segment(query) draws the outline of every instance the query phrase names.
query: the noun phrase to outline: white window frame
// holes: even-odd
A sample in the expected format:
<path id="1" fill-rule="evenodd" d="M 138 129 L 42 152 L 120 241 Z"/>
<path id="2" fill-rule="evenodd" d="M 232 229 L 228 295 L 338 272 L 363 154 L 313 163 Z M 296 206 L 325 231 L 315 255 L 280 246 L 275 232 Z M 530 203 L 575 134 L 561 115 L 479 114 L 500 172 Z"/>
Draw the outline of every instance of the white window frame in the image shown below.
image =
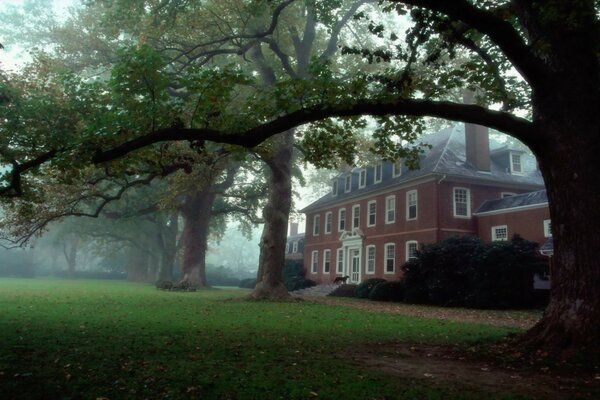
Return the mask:
<path id="1" fill-rule="evenodd" d="M 320 214 L 317 214 L 313 216 L 313 236 L 319 236 L 320 232 Z"/>
<path id="2" fill-rule="evenodd" d="M 543 222 L 544 237 L 548 238 L 551 237 L 552 237 L 551 224 L 551 220 L 549 219 L 545 219 Z"/>
<path id="3" fill-rule="evenodd" d="M 344 177 L 344 189 L 345 193 L 347 193 L 351 191 L 352 182 L 352 175 L 350 174 Z"/>
<path id="4" fill-rule="evenodd" d="M 356 204 L 352 206 L 352 229 L 359 228 L 360 226 L 360 205 L 358 204 Z M 355 216 L 355 210 L 359 210 L 358 211 Z"/>
<path id="5" fill-rule="evenodd" d="M 410 240 L 406 242 L 405 247 L 405 259 L 407 262 L 414 258 L 416 258 L 416 255 L 411 256 L 411 253 L 410 248 L 413 244 L 415 247 L 415 251 L 419 250 L 418 249 L 418 241 L 414 240 Z"/>
<path id="6" fill-rule="evenodd" d="M 402 175 L 402 160 L 396 160 L 392 165 L 392 175 L 394 178 Z"/>
<path id="7" fill-rule="evenodd" d="M 368 245 L 365 249 L 365 258 L 366 256 L 365 265 L 365 274 L 373 274 L 375 273 L 376 259 L 376 250 L 375 245 Z M 372 252 L 372 259 L 371 256 L 371 250 Z"/>
<path id="8" fill-rule="evenodd" d="M 369 227 L 373 227 L 376 225 L 377 211 L 377 204 L 376 200 L 373 200 L 368 202 L 367 207 L 367 226 Z M 371 205 L 374 205 L 374 211 L 372 214 L 371 211 Z M 373 223 L 371 223 L 371 216 L 373 216 Z"/>
<path id="9" fill-rule="evenodd" d="M 511 152 L 509 157 L 510 167 L 511 174 L 517 175 L 521 175 L 524 173 L 523 170 L 523 161 L 522 154 L 518 153 Z M 514 166 L 518 164 L 519 168 L 520 169 L 516 169 Z M 518 161 L 518 163 L 516 163 L 515 161 L 515 157 Z"/>
<path id="10" fill-rule="evenodd" d="M 392 196 L 387 196 L 385 200 L 386 208 L 385 212 L 386 217 L 385 222 L 386 224 L 390 224 L 395 223 L 396 207 L 396 196 L 394 195 L 390 195 Z M 392 218 L 390 218 L 390 211 L 391 213 Z M 390 200 L 392 201 L 391 206 L 390 204 Z"/>
<path id="11" fill-rule="evenodd" d="M 346 208 L 344 207 L 345 208 L 340 208 L 338 211 L 338 232 L 341 232 L 345 230 L 346 228 Z M 343 220 L 344 225 L 343 227 L 341 226 L 342 222 Z M 342 215 L 343 213 L 343 217 L 342 219 Z"/>
<path id="12" fill-rule="evenodd" d="M 374 166 L 374 184 L 379 183 L 382 181 L 383 175 L 383 164 L 380 162 Z"/>
<path id="13" fill-rule="evenodd" d="M 492 226 L 491 231 L 491 235 L 492 241 L 508 241 L 508 229 L 507 225 L 501 225 L 497 226 Z M 498 236 L 498 230 L 500 230 L 503 229 L 506 231 L 506 236 L 503 238 Z"/>
<path id="14" fill-rule="evenodd" d="M 288 254 L 289 254 L 289 250 L 290 246 L 289 247 L 290 243 L 288 241 L 286 244 L 285 253 Z"/>
<path id="15" fill-rule="evenodd" d="M 414 220 L 418 219 L 418 192 L 415 188 L 415 190 L 411 190 L 406 192 L 406 220 Z M 411 206 L 415 206 L 415 215 L 412 219 L 410 216 L 410 212 Z M 414 204 L 411 205 L 411 197 L 414 193 Z"/>
<path id="16" fill-rule="evenodd" d="M 332 194 L 333 196 L 337 196 L 338 192 L 338 187 L 339 183 L 337 178 L 333 180 L 332 187 Z"/>
<path id="17" fill-rule="evenodd" d="M 359 170 L 358 179 L 359 177 L 359 189 L 362 188 L 366 187 L 367 179 L 367 171 L 366 169 L 363 169 Z"/>
<path id="18" fill-rule="evenodd" d="M 327 250 L 323 250 L 323 273 L 328 275 L 331 271 L 331 250 L 329 249 L 325 249 Z"/>
<path id="19" fill-rule="evenodd" d="M 395 247 L 396 247 L 395 243 L 386 243 L 384 246 L 384 274 L 389 275 L 396 273 L 395 272 L 395 267 L 396 251 Z M 389 259 L 389 248 L 392 247 L 393 249 L 393 257 Z M 392 271 L 388 271 L 388 261 L 391 260 L 392 262 Z"/>
<path id="20" fill-rule="evenodd" d="M 311 274 L 317 274 L 318 268 L 318 252 L 317 250 L 313 250 L 311 254 Z"/>
<path id="21" fill-rule="evenodd" d="M 326 234 L 330 234 L 332 231 L 332 213 L 333 212 L 329 211 L 325 213 L 325 224 L 324 233 Z"/>
<path id="22" fill-rule="evenodd" d="M 456 218 L 471 218 L 471 193 L 469 188 L 461 187 L 453 187 L 453 216 Z M 457 213 L 457 191 L 465 191 L 466 209 L 466 215 L 460 214 Z"/>
<path id="23" fill-rule="evenodd" d="M 298 252 L 298 241 L 294 241 L 292 244 L 292 252 L 293 254 Z"/>
<path id="24" fill-rule="evenodd" d="M 337 274 L 342 275 L 343 274 L 344 260 L 344 252 L 343 248 L 338 248 L 337 251 L 336 273 Z"/>

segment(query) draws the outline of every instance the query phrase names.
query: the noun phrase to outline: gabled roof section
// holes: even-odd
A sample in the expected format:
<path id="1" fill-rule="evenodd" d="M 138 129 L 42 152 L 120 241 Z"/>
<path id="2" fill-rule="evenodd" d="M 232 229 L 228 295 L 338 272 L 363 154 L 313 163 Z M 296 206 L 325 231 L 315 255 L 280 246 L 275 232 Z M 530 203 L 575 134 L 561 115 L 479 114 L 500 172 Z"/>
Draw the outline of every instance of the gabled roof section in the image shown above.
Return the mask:
<path id="1" fill-rule="evenodd" d="M 546 190 L 540 190 L 533 192 L 525 193 L 513 196 L 510 196 L 498 199 L 488 200 L 483 203 L 475 213 L 475 215 L 479 215 L 487 213 L 506 211 L 510 211 L 516 209 L 546 205 L 548 202 Z"/>
<path id="2" fill-rule="evenodd" d="M 454 127 L 444 129 L 436 133 L 422 136 L 419 141 L 431 145 L 431 149 L 426 149 L 420 160 L 420 168 L 416 170 L 409 170 L 406 166 L 402 166 L 402 172 L 400 176 L 394 177 L 392 173 L 393 163 L 383 161 L 383 178 L 381 182 L 374 183 L 372 166 L 368 167 L 366 187 L 358 188 L 357 169 L 342 173 L 333 179 L 338 179 L 338 192 L 335 196 L 330 192 L 303 209 L 301 212 L 306 212 L 340 202 L 363 196 L 368 193 L 382 191 L 400 185 L 406 184 L 417 179 L 435 175 L 442 176 L 471 179 L 478 182 L 503 183 L 510 185 L 523 186 L 532 189 L 536 187 L 543 187 L 543 181 L 540 174 L 537 170 L 535 158 L 529 154 L 523 160 L 525 173 L 518 175 L 511 174 L 509 170 L 492 158 L 489 172 L 479 171 L 474 166 L 467 162 L 466 155 L 464 124 L 458 124 Z M 490 137 L 490 151 L 503 148 L 510 149 L 505 143 L 501 143 Z M 349 193 L 344 191 L 344 177 L 352 175 L 352 189 Z M 514 151 L 520 151 L 519 147 Z"/>

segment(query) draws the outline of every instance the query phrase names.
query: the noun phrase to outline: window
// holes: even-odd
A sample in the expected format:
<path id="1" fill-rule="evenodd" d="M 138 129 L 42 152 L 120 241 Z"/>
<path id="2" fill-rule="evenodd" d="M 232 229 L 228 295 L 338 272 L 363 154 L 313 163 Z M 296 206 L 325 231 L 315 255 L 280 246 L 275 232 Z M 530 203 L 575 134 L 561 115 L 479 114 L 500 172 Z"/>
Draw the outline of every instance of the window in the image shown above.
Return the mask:
<path id="1" fill-rule="evenodd" d="M 504 198 L 514 196 L 516 195 L 516 193 L 510 192 L 501 192 L 501 198 Z"/>
<path id="2" fill-rule="evenodd" d="M 299 242 L 295 241 L 293 243 L 292 249 L 292 253 L 297 253 L 298 251 L 298 243 Z"/>
<path id="3" fill-rule="evenodd" d="M 406 261 L 416 258 L 416 254 L 418 249 L 418 242 L 413 240 L 406 242 Z"/>
<path id="4" fill-rule="evenodd" d="M 375 165 L 374 170 L 374 183 L 378 183 L 382 181 L 382 163 L 379 163 Z"/>
<path id="5" fill-rule="evenodd" d="M 345 208 L 341 208 L 338 212 L 338 231 L 340 232 L 345 230 L 346 209 Z"/>
<path id="6" fill-rule="evenodd" d="M 470 202 L 470 190 L 466 188 L 454 188 L 454 217 L 471 217 Z"/>
<path id="7" fill-rule="evenodd" d="M 514 174 L 521 174 L 523 173 L 522 168 L 521 158 L 521 154 L 514 153 L 510 153 L 511 169 L 511 173 Z"/>
<path id="8" fill-rule="evenodd" d="M 318 263 L 318 251 L 316 250 L 311 252 L 311 272 L 312 274 L 316 274 L 317 273 Z"/>
<path id="9" fill-rule="evenodd" d="M 370 245 L 366 247 L 366 258 L 367 256 L 366 265 L 366 273 L 369 274 L 373 274 L 375 271 L 375 247 L 374 245 Z"/>
<path id="10" fill-rule="evenodd" d="M 402 162 L 403 161 L 399 160 L 393 163 L 393 177 L 397 177 L 401 175 L 402 171 Z"/>
<path id="11" fill-rule="evenodd" d="M 313 236 L 318 236 L 320 232 L 320 215 L 318 214 L 313 217 Z"/>
<path id="12" fill-rule="evenodd" d="M 504 241 L 508 240 L 508 232 L 507 225 L 502 225 L 504 226 L 496 226 L 492 227 L 492 241 Z"/>
<path id="13" fill-rule="evenodd" d="M 345 177 L 345 183 L 344 188 L 345 192 L 350 192 L 351 188 L 351 178 L 352 178 L 351 174 Z"/>
<path id="14" fill-rule="evenodd" d="M 336 273 L 341 275 L 342 273 L 343 275 L 343 249 L 341 248 L 340 247 L 337 251 L 337 268 Z"/>
<path id="15" fill-rule="evenodd" d="M 376 225 L 376 201 L 370 201 L 368 204 L 368 215 L 367 226 L 371 227 Z"/>
<path id="16" fill-rule="evenodd" d="M 325 229 L 324 233 L 327 234 L 331 233 L 332 229 L 332 212 L 326 212 L 325 215 Z"/>
<path id="17" fill-rule="evenodd" d="M 544 237 L 549 238 L 547 237 L 552 237 L 551 224 L 551 220 L 545 220 L 543 221 Z"/>
<path id="18" fill-rule="evenodd" d="M 367 172 L 366 169 L 361 169 L 359 172 L 359 188 L 364 188 L 366 185 Z"/>
<path id="19" fill-rule="evenodd" d="M 395 196 L 390 196 L 386 197 L 386 224 L 394 223 L 395 221 L 395 206 L 396 208 Z"/>
<path id="20" fill-rule="evenodd" d="M 412 220 L 417 219 L 417 191 L 415 190 L 411 190 L 406 193 L 406 219 L 408 220 Z"/>
<path id="21" fill-rule="evenodd" d="M 331 255 L 331 251 L 328 249 L 323 251 L 323 273 L 328 274 L 330 271 Z"/>
<path id="22" fill-rule="evenodd" d="M 352 215 L 353 213 L 352 220 L 352 229 L 357 228 L 359 227 L 360 213 L 360 205 L 354 205 L 352 208 Z"/>
<path id="23" fill-rule="evenodd" d="M 337 196 L 338 192 L 338 181 L 336 178 L 333 182 L 332 187 L 332 194 L 333 196 Z"/>
<path id="24" fill-rule="evenodd" d="M 286 243 L 285 252 L 287 254 L 289 254 L 289 243 L 290 242 Z"/>
<path id="25" fill-rule="evenodd" d="M 389 274 L 391 274 L 395 272 L 395 244 L 391 243 L 389 243 L 385 245 L 385 268 L 384 273 Z"/>

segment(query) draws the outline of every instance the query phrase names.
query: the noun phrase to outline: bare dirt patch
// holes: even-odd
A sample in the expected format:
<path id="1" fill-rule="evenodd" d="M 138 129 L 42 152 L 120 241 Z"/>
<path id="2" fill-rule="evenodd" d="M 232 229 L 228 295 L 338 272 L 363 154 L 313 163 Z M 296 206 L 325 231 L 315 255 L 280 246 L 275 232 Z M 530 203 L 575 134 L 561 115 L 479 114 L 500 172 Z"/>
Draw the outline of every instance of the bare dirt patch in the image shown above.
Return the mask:
<path id="1" fill-rule="evenodd" d="M 340 355 L 343 359 L 363 368 L 399 377 L 426 381 L 428 384 L 454 388 L 459 391 L 468 388 L 486 393 L 511 393 L 533 399 L 551 400 L 574 399 L 600 399 L 600 376 L 591 372 L 584 373 L 573 371 L 558 371 L 543 367 L 539 369 L 501 366 L 493 361 L 480 360 L 466 353 L 449 346 L 437 346 L 401 343 L 393 344 L 387 343 L 383 346 L 377 345 L 367 345 L 354 350 L 350 353 Z"/>
<path id="2" fill-rule="evenodd" d="M 420 317 L 447 320 L 458 322 L 465 322 L 486 324 L 496 326 L 502 326 L 526 329 L 530 328 L 538 321 L 541 316 L 541 312 L 533 311 L 513 311 L 479 310 L 436 307 L 432 306 L 414 305 L 399 303 L 389 303 L 350 298 L 326 297 L 310 297 L 306 296 L 305 300 L 319 303 L 352 307 L 369 311 L 374 312 L 388 313 Z"/>

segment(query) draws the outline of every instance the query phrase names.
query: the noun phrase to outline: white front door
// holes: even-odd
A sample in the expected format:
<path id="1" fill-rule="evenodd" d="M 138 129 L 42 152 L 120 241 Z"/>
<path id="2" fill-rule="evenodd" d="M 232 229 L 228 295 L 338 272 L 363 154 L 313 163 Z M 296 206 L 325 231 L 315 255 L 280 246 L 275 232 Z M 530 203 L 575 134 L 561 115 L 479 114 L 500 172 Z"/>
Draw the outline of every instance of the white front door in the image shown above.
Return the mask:
<path id="1" fill-rule="evenodd" d="M 358 249 L 350 249 L 350 259 L 351 265 L 350 278 L 350 282 L 355 283 L 359 283 L 360 281 L 360 250 Z"/>

